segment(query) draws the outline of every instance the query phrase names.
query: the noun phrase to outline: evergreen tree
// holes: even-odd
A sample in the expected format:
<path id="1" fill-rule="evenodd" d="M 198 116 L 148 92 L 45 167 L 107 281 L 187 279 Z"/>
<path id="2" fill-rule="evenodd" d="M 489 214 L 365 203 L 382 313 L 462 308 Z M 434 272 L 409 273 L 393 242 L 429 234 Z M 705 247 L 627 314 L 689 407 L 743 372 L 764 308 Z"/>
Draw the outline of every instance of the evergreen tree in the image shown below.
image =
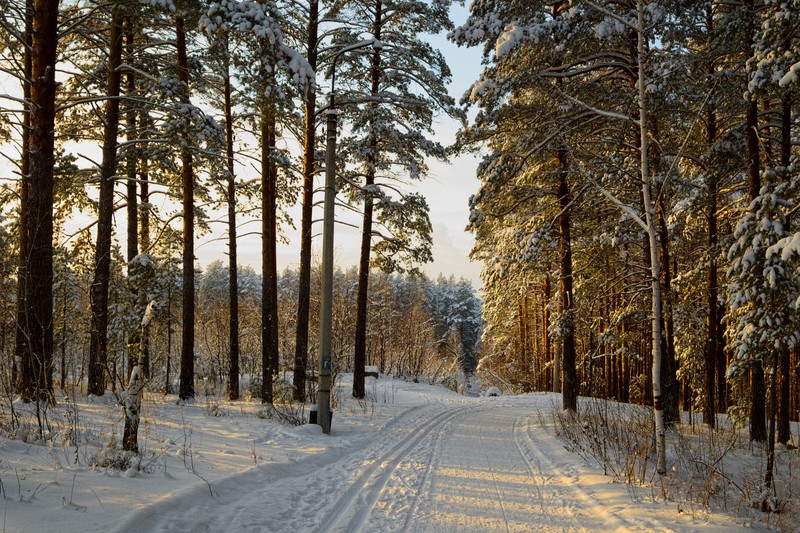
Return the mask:
<path id="1" fill-rule="evenodd" d="M 33 5 L 31 51 L 30 134 L 28 141 L 29 162 L 27 210 L 27 266 L 22 273 L 27 278 L 23 280 L 26 312 L 23 321 L 24 333 L 27 339 L 21 365 L 21 393 L 24 400 L 53 400 L 52 370 L 53 350 L 53 225 L 55 148 L 54 144 L 56 83 L 55 79 L 58 38 L 57 24 L 59 12 L 57 0 L 35 0 Z"/>
<path id="2" fill-rule="evenodd" d="M 116 2 L 111 7 L 109 27 L 109 47 L 107 69 L 108 74 L 104 124 L 103 153 L 99 179 L 100 196 L 98 206 L 97 239 L 94 276 L 91 295 L 92 318 L 89 361 L 89 376 L 88 393 L 99 396 L 105 395 L 105 371 L 107 359 L 106 345 L 108 322 L 108 302 L 114 198 L 114 187 L 117 168 L 117 138 L 120 120 L 119 116 L 122 54 L 123 44 L 123 6 Z"/>
<path id="3" fill-rule="evenodd" d="M 441 54 L 421 39 L 424 34 L 435 34 L 452 27 L 448 14 L 449 2 L 384 2 L 380 0 L 353 0 L 344 3 L 348 20 L 347 31 L 338 37 L 340 45 L 351 45 L 366 37 L 382 44 L 366 54 L 351 53 L 343 56 L 341 78 L 345 80 L 344 87 L 336 97 L 351 123 L 352 134 L 342 141 L 342 154 L 358 163 L 358 168 L 347 173 L 347 183 L 352 185 L 351 195 L 363 203 L 356 327 L 353 396 L 364 398 L 364 366 L 366 358 L 367 299 L 370 267 L 373 251 L 377 256 L 376 264 L 386 271 L 402 269 L 404 260 L 410 263 L 431 261 L 431 233 L 427 203 L 420 195 L 401 191 L 391 182 L 404 178 L 419 181 L 428 171 L 423 157 L 445 158 L 444 148 L 426 136 L 431 130 L 434 113 L 443 112 L 454 117 L 462 116 L 447 93 L 445 84 L 450 77 L 450 71 Z M 349 103 L 365 102 L 365 106 L 356 108 Z M 389 192 L 400 196 L 394 200 Z M 380 241 L 373 246 L 375 236 Z"/>

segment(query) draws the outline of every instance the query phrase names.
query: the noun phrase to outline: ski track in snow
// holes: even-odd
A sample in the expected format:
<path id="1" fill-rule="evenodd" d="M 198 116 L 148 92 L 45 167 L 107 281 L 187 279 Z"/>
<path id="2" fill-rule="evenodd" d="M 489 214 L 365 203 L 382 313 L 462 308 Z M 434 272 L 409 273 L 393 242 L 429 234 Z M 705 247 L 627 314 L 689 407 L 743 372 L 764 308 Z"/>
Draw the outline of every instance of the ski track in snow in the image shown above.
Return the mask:
<path id="1" fill-rule="evenodd" d="M 530 404 L 463 401 L 417 405 L 401 412 L 378 429 L 347 440 L 318 435 L 321 451 L 294 462 L 267 464 L 213 483 L 213 498 L 207 486 L 195 486 L 131 513 L 117 531 L 137 531 L 336 532 L 475 532 L 692 531 L 663 512 L 641 513 L 642 500 L 632 504 L 630 493 L 565 452 L 562 443 L 536 423 Z"/>
<path id="2" fill-rule="evenodd" d="M 551 501 L 558 501 L 561 509 L 574 511 L 572 517 L 575 524 L 571 530 L 580 531 L 616 531 L 620 532 L 643 531 L 675 532 L 675 530 L 665 524 L 654 521 L 647 523 L 637 523 L 620 515 L 619 508 L 608 508 L 600 498 L 583 487 L 584 482 L 574 465 L 567 463 L 556 464 L 550 457 L 558 456 L 554 453 L 547 454 L 544 450 L 558 452 L 553 446 L 562 447 L 560 442 L 547 435 L 542 436 L 542 428 L 534 429 L 531 423 L 530 417 L 524 417 L 524 426 L 520 426 L 520 418 L 515 419 L 513 426 L 514 439 L 521 455 L 526 461 L 532 479 L 542 479 L 543 489 L 538 500 L 543 503 L 548 499 L 544 493 L 548 489 L 552 490 Z M 574 500 L 567 505 L 567 498 Z M 523 436 L 517 436 L 521 431 Z"/>

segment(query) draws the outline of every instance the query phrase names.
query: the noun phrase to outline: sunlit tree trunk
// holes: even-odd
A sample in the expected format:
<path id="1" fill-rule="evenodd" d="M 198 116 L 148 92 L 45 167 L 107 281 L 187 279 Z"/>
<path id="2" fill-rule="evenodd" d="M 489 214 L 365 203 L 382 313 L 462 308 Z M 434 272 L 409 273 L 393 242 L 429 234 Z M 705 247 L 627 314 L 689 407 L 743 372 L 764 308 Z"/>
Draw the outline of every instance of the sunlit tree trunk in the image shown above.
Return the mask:
<path id="1" fill-rule="evenodd" d="M 26 320 L 28 341 L 21 366 L 21 393 L 23 400 L 53 400 L 52 366 L 53 348 L 53 236 L 55 96 L 56 92 L 55 69 L 56 65 L 58 0 L 35 0 L 32 23 L 31 88 L 29 154 L 30 159 L 27 239 L 28 237 L 26 298 Z"/>

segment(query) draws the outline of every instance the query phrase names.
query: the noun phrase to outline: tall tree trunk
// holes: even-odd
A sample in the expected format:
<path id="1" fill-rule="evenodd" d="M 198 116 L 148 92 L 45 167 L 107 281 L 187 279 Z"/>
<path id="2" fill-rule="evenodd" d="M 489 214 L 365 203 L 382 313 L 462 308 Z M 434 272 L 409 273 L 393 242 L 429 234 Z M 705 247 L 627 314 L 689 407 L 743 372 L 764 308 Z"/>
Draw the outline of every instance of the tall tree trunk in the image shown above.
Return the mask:
<path id="1" fill-rule="evenodd" d="M 704 387 L 703 422 L 711 427 L 716 427 L 715 397 L 717 396 L 716 385 L 716 366 L 720 364 L 718 360 L 718 329 L 720 320 L 718 298 L 718 269 L 716 255 L 716 249 L 718 241 L 717 216 L 718 181 L 711 177 L 707 183 L 707 209 L 709 264 L 707 275 L 707 325 L 704 352 Z"/>
<path id="2" fill-rule="evenodd" d="M 127 202 L 127 257 L 129 269 L 132 260 L 139 254 L 139 215 L 138 188 L 136 184 L 136 158 L 137 148 L 135 144 L 129 144 L 127 148 L 128 152 L 128 158 L 126 169 L 128 179 L 125 190 Z M 139 360 L 139 353 L 140 342 L 138 329 L 128 332 L 128 365 L 126 379 L 130 379 L 130 375 Z M 129 142 L 134 141 L 137 135 L 136 126 L 136 111 L 131 100 L 127 111 L 125 115 L 127 138 Z M 125 37 L 125 48 L 129 63 L 133 59 L 134 49 L 132 21 L 128 16 Z M 130 97 L 136 92 L 136 78 L 132 70 L 125 72 L 126 90 Z M 133 293 L 138 294 L 143 289 L 140 287 L 132 287 Z"/>
<path id="3" fill-rule="evenodd" d="M 529 377 L 532 366 L 529 365 L 528 354 L 528 341 L 526 307 L 527 309 L 527 297 L 521 295 L 517 297 L 517 323 L 519 348 L 517 352 L 516 357 L 519 362 L 522 369 L 522 375 L 519 376 L 523 392 L 530 392 L 530 384 Z"/>
<path id="4" fill-rule="evenodd" d="M 576 361 L 574 315 L 573 277 L 570 226 L 570 210 L 571 196 L 567 179 L 568 171 L 567 152 L 565 148 L 560 148 L 557 153 L 558 167 L 558 191 L 560 212 L 559 221 L 559 242 L 562 312 L 562 348 L 561 352 L 562 364 L 562 400 L 563 408 L 577 413 L 577 401 L 578 391 L 576 371 Z"/>
<path id="5" fill-rule="evenodd" d="M 184 133 L 181 154 L 182 165 L 181 176 L 183 195 L 183 283 L 181 368 L 180 373 L 179 396 L 181 400 L 193 399 L 195 395 L 194 382 L 195 295 L 194 256 L 194 185 L 193 160 L 188 133 Z M 178 76 L 181 87 L 181 103 L 190 104 L 189 76 L 184 21 L 182 16 L 175 17 Z"/>
<path id="6" fill-rule="evenodd" d="M 26 318 L 24 322 L 28 327 L 28 342 L 22 362 L 21 373 L 22 384 L 21 393 L 23 400 L 53 400 L 52 366 L 53 348 L 53 239 L 55 98 L 56 90 L 55 71 L 56 63 L 58 0 L 34 0 L 32 44 L 29 155 L 30 161 L 28 207 L 28 252 Z"/>
<path id="7" fill-rule="evenodd" d="M 23 96 L 25 103 L 22 120 L 22 140 L 19 219 L 18 220 L 19 239 L 18 243 L 19 248 L 17 284 L 16 319 L 14 360 L 12 367 L 12 379 L 17 393 L 21 393 L 23 384 L 20 366 L 28 353 L 28 339 L 30 332 L 28 321 L 27 307 L 28 303 L 26 286 L 28 278 L 28 258 L 29 246 L 28 235 L 30 164 L 30 136 L 31 122 L 30 118 L 32 66 L 33 0 L 26 0 L 23 67 L 24 69 Z"/>
<path id="8" fill-rule="evenodd" d="M 304 157 L 303 164 L 303 186 L 299 275 L 293 384 L 294 388 L 294 400 L 305 401 L 306 373 L 308 361 L 308 347 L 310 302 L 312 215 L 314 184 L 316 136 L 315 122 L 316 104 L 316 89 L 314 84 L 310 84 L 305 95 Z M 309 0 L 309 20 L 307 32 L 307 61 L 316 72 L 318 53 L 319 0 Z"/>
<path id="9" fill-rule="evenodd" d="M 134 142 L 138 136 L 136 105 L 133 100 L 129 99 L 126 114 L 126 129 L 128 145 L 127 149 L 128 155 L 126 168 L 127 178 L 127 258 L 129 262 L 139 253 L 138 230 L 137 172 L 138 156 L 138 149 Z M 126 62 L 133 67 L 135 51 L 133 20 L 127 16 L 126 21 L 125 43 L 126 47 Z M 136 90 L 135 72 L 129 68 L 126 72 L 126 93 L 129 98 L 134 98 Z"/>
<path id="10" fill-rule="evenodd" d="M 126 192 L 127 206 L 127 260 L 129 265 L 139 253 L 138 230 L 139 230 L 137 173 L 138 159 L 138 148 L 135 143 L 138 135 L 137 112 L 133 98 L 136 91 L 135 72 L 129 68 L 126 72 L 126 93 L 129 98 L 126 113 L 126 137 L 128 144 L 126 148 L 127 156 L 126 168 L 127 180 Z M 136 330 L 129 332 L 128 343 L 128 379 L 139 358 L 139 351 L 142 344 L 139 338 L 140 331 Z M 126 62 L 132 66 L 135 49 L 133 20 L 129 17 L 125 18 L 125 44 Z"/>
<path id="11" fill-rule="evenodd" d="M 147 144 L 145 141 L 142 145 L 142 150 L 136 150 L 141 157 L 137 157 L 139 170 L 140 197 L 139 208 L 139 249 L 140 253 L 150 253 L 150 217 L 149 194 L 149 162 L 146 156 L 147 148 Z M 141 343 L 143 352 L 142 358 L 142 371 L 144 376 L 149 379 L 151 375 L 150 343 L 148 338 Z M 150 125 L 148 112 L 142 113 L 142 125 L 146 130 Z M 145 335 L 150 335 L 150 329 L 146 327 L 143 331 Z"/>
<path id="12" fill-rule="evenodd" d="M 365 397 L 365 385 L 366 339 L 368 302 L 369 270 L 371 246 L 373 207 L 373 200 L 370 194 L 365 192 L 359 263 L 359 268 L 356 305 L 357 309 L 354 350 L 353 385 L 353 397 L 361 399 Z M 374 171 L 368 171 L 365 181 L 366 186 L 374 185 Z M 377 144 L 373 142 L 373 147 Z"/>
<path id="13" fill-rule="evenodd" d="M 766 391 L 764 368 L 760 360 L 754 358 L 751 369 L 750 440 L 764 443 L 767 439 L 766 420 L 766 407 L 765 403 Z M 748 156 L 749 163 L 748 168 L 748 197 L 751 203 L 760 193 L 760 175 L 758 117 L 757 101 L 753 100 L 749 105 L 746 120 Z"/>
<path id="14" fill-rule="evenodd" d="M 91 328 L 88 376 L 88 394 L 102 396 L 105 392 L 105 373 L 107 357 L 108 300 L 110 279 L 111 247 L 113 224 L 114 181 L 117 163 L 117 139 L 119 123 L 120 68 L 122 59 L 123 37 L 122 27 L 123 15 L 121 7 L 115 4 L 112 8 L 109 47 L 107 90 L 108 98 L 105 102 L 105 120 L 102 162 L 100 172 L 97 236 L 94 265 L 94 277 L 91 288 Z"/>
<path id="15" fill-rule="evenodd" d="M 226 157 L 228 177 L 227 192 L 228 216 L 229 279 L 229 358 L 228 381 L 228 396 L 230 400 L 236 400 L 240 398 L 239 383 L 239 310 L 238 285 L 237 233 L 236 218 L 236 188 L 234 154 L 234 142 L 232 93 L 230 70 L 230 52 L 228 38 L 224 35 L 224 104 L 226 136 Z"/>
<path id="16" fill-rule="evenodd" d="M 707 322 L 706 337 L 704 349 L 704 401 L 702 409 L 704 423 L 713 428 L 716 427 L 716 417 L 715 404 L 716 388 L 717 342 L 717 329 L 719 321 L 718 312 L 718 273 L 716 249 L 718 242 L 717 212 L 718 181 L 714 173 L 709 173 L 706 180 L 706 216 L 708 228 L 708 245 L 709 265 L 707 275 Z M 712 149 L 717 137 L 717 119 L 715 110 L 710 109 L 707 116 L 706 137 L 709 153 Z M 713 24 L 713 11 L 710 4 L 707 8 L 707 26 L 710 32 Z"/>
<path id="17" fill-rule="evenodd" d="M 550 310 L 548 306 L 551 295 L 551 285 L 549 274 L 545 273 L 545 278 L 543 288 L 542 315 L 542 338 L 544 363 L 541 367 L 549 370 L 543 370 L 543 375 L 542 390 L 548 391 L 553 389 L 553 383 L 556 379 L 550 379 L 548 374 L 553 367 L 552 362 L 552 353 L 551 340 L 548 331 L 550 316 Z"/>
<path id="18" fill-rule="evenodd" d="M 658 239 L 654 206 L 651 196 L 651 183 L 649 172 L 647 126 L 647 105 L 645 91 L 645 47 L 644 0 L 637 0 L 637 36 L 638 94 L 640 145 L 641 183 L 650 252 L 652 297 L 652 389 L 655 425 L 656 449 L 656 471 L 661 475 L 666 475 L 665 438 L 665 429 L 662 399 L 661 372 L 662 358 L 662 333 L 661 329 L 662 305 L 661 282 Z"/>
<path id="19" fill-rule="evenodd" d="M 674 321 L 672 303 L 670 260 L 667 222 L 662 208 L 659 213 L 660 253 L 663 269 L 663 300 L 664 304 L 662 338 L 662 352 L 661 373 L 664 403 L 664 416 L 666 425 L 673 425 L 680 422 L 679 395 L 679 385 L 677 379 L 677 363 L 675 354 L 674 331 Z"/>
<path id="20" fill-rule="evenodd" d="M 787 443 L 791 437 L 790 414 L 791 355 L 789 348 L 784 348 L 779 351 L 777 364 L 778 368 L 778 380 L 777 385 L 779 389 L 777 432 L 777 441 L 783 444 Z M 790 164 L 792 142 L 791 137 L 792 100 L 791 94 L 787 92 L 782 99 L 781 128 L 781 166 L 787 170 Z M 785 232 L 790 233 L 790 221 L 787 217 Z M 788 180 L 790 176 L 786 175 L 784 179 Z"/>
<path id="21" fill-rule="evenodd" d="M 274 404 L 272 380 L 278 369 L 278 319 L 277 296 L 276 233 L 276 201 L 277 169 L 272 157 L 276 140 L 275 108 L 273 102 L 268 102 L 262 113 L 261 122 L 262 196 L 262 403 Z"/>
<path id="22" fill-rule="evenodd" d="M 139 159 L 138 167 L 139 175 L 140 194 L 139 211 L 139 248 L 142 253 L 150 253 L 150 216 L 149 193 L 149 161 L 147 157 L 147 152 L 148 142 L 142 142 L 140 151 L 138 149 Z M 141 126 L 138 130 L 146 136 L 152 125 L 149 115 L 145 110 L 141 114 Z"/>
<path id="23" fill-rule="evenodd" d="M 662 267 L 662 300 L 663 304 L 662 321 L 662 353 L 661 368 L 662 394 L 664 410 L 664 417 L 666 425 L 673 425 L 680 422 L 680 395 L 679 384 L 677 380 L 677 364 L 675 352 L 674 331 L 673 298 L 671 285 L 672 275 L 670 267 L 671 259 L 669 243 L 669 234 L 666 217 L 664 186 L 660 181 L 655 182 L 657 198 L 655 202 L 660 248 L 660 259 Z M 661 165 L 661 153 L 658 143 L 653 143 L 651 161 L 652 172 L 659 172 Z M 659 135 L 658 120 L 652 120 L 651 135 L 657 139 Z"/>
<path id="24" fill-rule="evenodd" d="M 357 294 L 357 308 L 354 350 L 353 387 L 352 397 L 360 399 L 365 397 L 365 383 L 366 341 L 369 274 L 373 217 L 373 200 L 371 189 L 375 182 L 375 165 L 378 159 L 378 141 L 374 133 L 370 133 L 370 149 L 367 158 L 367 167 L 364 192 L 364 210 L 362 227 Z M 379 50 L 375 50 L 372 57 L 371 74 L 371 95 L 376 96 L 379 92 L 381 72 L 381 60 Z M 383 21 L 383 6 L 381 0 L 375 0 L 375 18 L 372 32 L 374 39 L 380 40 Z"/>

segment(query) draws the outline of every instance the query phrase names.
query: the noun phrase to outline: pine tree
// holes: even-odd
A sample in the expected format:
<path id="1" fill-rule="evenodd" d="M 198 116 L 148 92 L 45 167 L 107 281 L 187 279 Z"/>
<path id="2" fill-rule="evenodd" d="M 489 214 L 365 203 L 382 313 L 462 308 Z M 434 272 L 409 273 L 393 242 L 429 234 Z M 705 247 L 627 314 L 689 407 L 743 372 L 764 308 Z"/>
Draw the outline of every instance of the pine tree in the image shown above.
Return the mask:
<path id="1" fill-rule="evenodd" d="M 314 176 L 317 169 L 316 156 L 316 83 L 309 84 L 304 97 L 304 119 L 303 174 L 299 282 L 299 291 L 297 305 L 297 313 L 293 383 L 294 387 L 294 398 L 302 402 L 305 398 L 308 353 L 309 320 L 311 272 L 312 213 L 314 190 Z M 320 5 L 318 0 L 309 0 L 307 13 L 306 48 L 306 56 L 310 68 L 316 71 L 318 62 Z"/>
<path id="2" fill-rule="evenodd" d="M 53 348 L 53 227 L 55 149 L 54 144 L 56 83 L 55 78 L 56 66 L 58 3 L 54 0 L 35 0 L 33 6 L 31 56 L 30 134 L 28 148 L 30 160 L 27 232 L 28 243 L 26 257 L 28 262 L 23 274 L 28 278 L 23 281 L 26 300 L 25 333 L 28 338 L 21 364 L 21 393 L 24 400 L 53 400 L 52 368 Z"/>
<path id="3" fill-rule="evenodd" d="M 105 105 L 103 153 L 99 179 L 100 197 L 98 207 L 97 242 L 95 254 L 95 269 L 91 295 L 92 318 L 89 360 L 88 393 L 100 396 L 105 394 L 105 372 L 107 360 L 108 297 L 110 276 L 113 205 L 114 201 L 114 188 L 117 166 L 117 139 L 119 124 L 120 94 L 123 39 L 123 7 L 117 3 L 111 7 L 109 38 L 107 98 Z"/>
<path id="4" fill-rule="evenodd" d="M 400 200 L 394 200 L 387 192 L 397 188 L 389 182 L 394 177 L 406 176 L 413 180 L 423 179 L 427 170 L 423 157 L 445 158 L 445 152 L 439 144 L 428 139 L 425 134 L 430 132 L 434 112 L 443 112 L 455 117 L 461 116 L 444 87 L 451 74 L 441 54 L 420 39 L 425 33 L 437 33 L 452 26 L 448 16 L 449 2 L 384 2 L 380 0 L 354 0 L 344 4 L 350 25 L 338 38 L 342 46 L 356 43 L 366 35 L 382 45 L 365 54 L 351 53 L 342 57 L 342 74 L 345 88 L 336 95 L 340 108 L 344 109 L 352 125 L 352 135 L 342 141 L 342 154 L 358 162 L 359 169 L 348 174 L 347 183 L 358 184 L 350 194 L 363 202 L 355 342 L 353 396 L 364 398 L 364 367 L 366 359 L 367 297 L 372 256 L 376 256 L 375 263 L 386 271 L 402 269 L 404 260 L 412 263 L 430 261 L 431 232 L 427 204 L 419 194 L 399 192 Z M 356 110 L 348 103 L 367 102 L 364 107 Z M 381 239 L 374 247 L 372 241 L 377 235 Z M 362 79 L 368 86 L 358 84 Z"/>

